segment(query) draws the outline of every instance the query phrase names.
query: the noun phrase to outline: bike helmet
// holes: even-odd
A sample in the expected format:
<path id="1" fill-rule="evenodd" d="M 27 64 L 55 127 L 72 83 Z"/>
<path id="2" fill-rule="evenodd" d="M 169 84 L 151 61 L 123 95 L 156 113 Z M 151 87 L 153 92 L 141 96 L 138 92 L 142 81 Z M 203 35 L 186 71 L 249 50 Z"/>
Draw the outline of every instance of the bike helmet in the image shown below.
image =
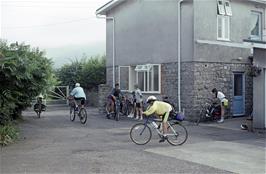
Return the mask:
<path id="1" fill-rule="evenodd" d="M 80 87 L 80 83 L 76 83 L 75 86 L 76 87 Z"/>
<path id="2" fill-rule="evenodd" d="M 152 101 L 156 101 L 158 99 L 154 96 L 149 96 L 146 101 L 148 103 L 150 103 Z"/>

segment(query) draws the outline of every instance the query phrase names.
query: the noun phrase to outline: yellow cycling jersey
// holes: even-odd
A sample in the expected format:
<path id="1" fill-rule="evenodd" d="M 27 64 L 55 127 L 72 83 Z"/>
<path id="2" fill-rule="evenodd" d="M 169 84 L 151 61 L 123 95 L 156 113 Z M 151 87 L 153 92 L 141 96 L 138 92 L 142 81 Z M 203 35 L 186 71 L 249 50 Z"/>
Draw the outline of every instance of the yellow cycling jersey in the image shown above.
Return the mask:
<path id="1" fill-rule="evenodd" d="M 154 114 L 159 115 L 163 115 L 167 112 L 170 112 L 172 110 L 172 106 L 168 103 L 161 101 L 154 101 L 153 105 L 148 108 L 144 113 L 143 111 L 143 114 L 148 115 Z"/>

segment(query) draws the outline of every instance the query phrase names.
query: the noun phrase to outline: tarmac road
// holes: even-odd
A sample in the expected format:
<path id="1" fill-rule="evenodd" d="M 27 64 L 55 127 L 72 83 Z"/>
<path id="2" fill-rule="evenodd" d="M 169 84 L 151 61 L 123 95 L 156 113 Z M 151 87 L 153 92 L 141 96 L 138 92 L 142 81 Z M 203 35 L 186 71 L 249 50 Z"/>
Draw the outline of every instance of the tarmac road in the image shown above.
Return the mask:
<path id="1" fill-rule="evenodd" d="M 83 125 L 77 119 L 73 122 L 70 122 L 68 108 L 62 107 L 51 107 L 38 119 L 35 114 L 30 110 L 23 113 L 24 119 L 19 125 L 21 132 L 19 140 L 15 143 L 7 147 L 1 148 L 0 161 L 0 174 L 11 173 L 251 173 L 265 173 L 265 134 L 257 134 L 239 130 L 231 127 L 232 122 L 223 125 L 211 124 L 205 124 L 197 126 L 188 123 L 184 123 L 189 131 L 189 139 L 184 145 L 175 147 L 165 143 L 158 143 L 158 136 L 154 134 L 152 140 L 146 145 L 142 146 L 134 144 L 129 137 L 130 127 L 138 121 L 124 117 L 119 121 L 110 120 L 106 119 L 104 115 L 99 114 L 97 108 L 87 108 L 88 116 L 87 124 Z M 250 151 L 251 155 L 247 155 Z"/>

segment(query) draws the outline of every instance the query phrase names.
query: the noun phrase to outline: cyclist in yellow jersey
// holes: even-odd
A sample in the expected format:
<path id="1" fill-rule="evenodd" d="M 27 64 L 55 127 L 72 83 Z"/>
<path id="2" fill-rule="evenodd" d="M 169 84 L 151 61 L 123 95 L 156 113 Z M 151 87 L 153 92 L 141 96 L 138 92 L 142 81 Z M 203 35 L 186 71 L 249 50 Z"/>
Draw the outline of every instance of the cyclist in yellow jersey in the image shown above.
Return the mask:
<path id="1" fill-rule="evenodd" d="M 167 123 L 169 115 L 169 114 L 172 110 L 172 106 L 168 103 L 161 101 L 157 101 L 156 97 L 154 96 L 149 96 L 147 99 L 147 104 L 148 102 L 149 106 L 145 112 L 143 112 L 143 114 L 148 116 L 154 114 L 158 116 L 163 116 L 163 132 L 163 136 L 159 142 L 164 142 L 167 138 L 166 134 L 167 132 Z"/>

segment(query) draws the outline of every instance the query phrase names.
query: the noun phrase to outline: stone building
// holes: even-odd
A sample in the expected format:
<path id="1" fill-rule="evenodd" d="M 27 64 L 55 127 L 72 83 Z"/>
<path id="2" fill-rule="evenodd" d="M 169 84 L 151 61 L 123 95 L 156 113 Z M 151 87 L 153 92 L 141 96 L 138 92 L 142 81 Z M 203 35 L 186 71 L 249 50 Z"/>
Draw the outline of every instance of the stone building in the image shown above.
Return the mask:
<path id="1" fill-rule="evenodd" d="M 145 95 L 168 96 L 171 102 L 175 103 L 179 110 L 185 110 L 186 116 L 190 119 L 195 119 L 198 115 L 201 104 L 205 103 L 208 99 L 212 97 L 211 90 L 215 87 L 225 93 L 230 102 L 229 115 L 238 116 L 249 114 L 252 108 L 253 92 L 253 85 L 252 76 L 247 75 L 250 70 L 251 62 L 249 58 L 252 54 L 251 47 L 243 42 L 243 39 L 252 39 L 257 40 L 262 38 L 263 32 L 265 35 L 265 10 L 266 2 L 263 0 L 248 0 L 244 1 L 234 0 L 158 0 L 154 1 L 146 0 L 115 0 L 108 3 L 99 8 L 96 13 L 99 18 L 105 18 L 106 22 L 107 84 L 112 85 L 119 81 L 122 90 L 129 91 L 133 90 L 134 83 L 138 83 Z"/>

